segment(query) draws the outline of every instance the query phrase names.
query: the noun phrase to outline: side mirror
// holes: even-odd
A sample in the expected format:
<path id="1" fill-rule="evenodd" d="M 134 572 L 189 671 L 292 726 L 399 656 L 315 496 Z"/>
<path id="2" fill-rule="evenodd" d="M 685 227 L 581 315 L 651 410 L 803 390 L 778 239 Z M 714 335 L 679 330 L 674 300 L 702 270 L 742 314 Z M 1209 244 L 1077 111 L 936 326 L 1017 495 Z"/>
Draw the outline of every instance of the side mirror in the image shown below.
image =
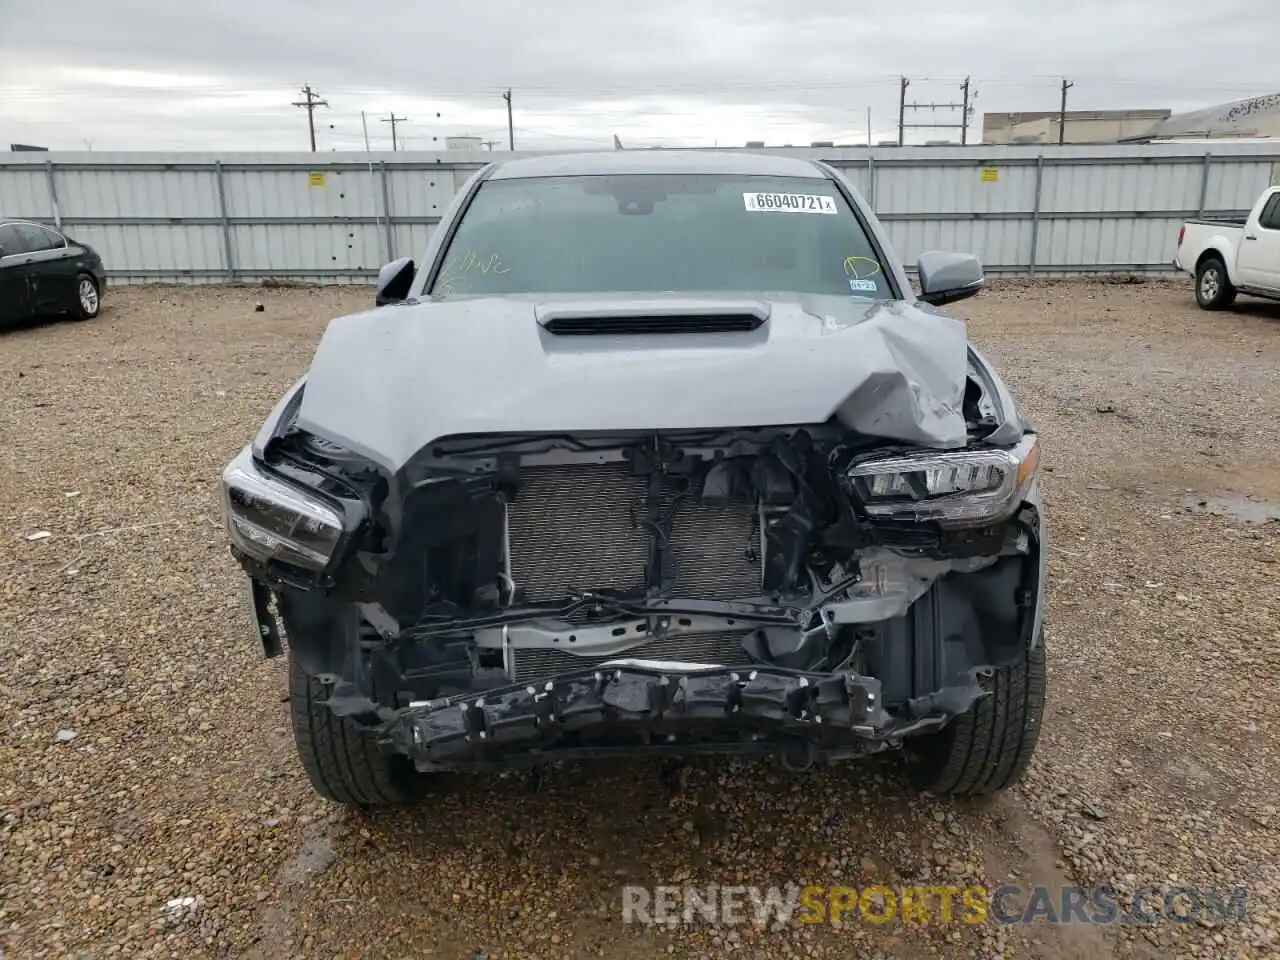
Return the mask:
<path id="1" fill-rule="evenodd" d="M 982 266 L 977 257 L 967 254 L 943 252 L 925 252 L 920 255 L 917 262 L 917 269 L 921 291 L 919 299 L 934 305 L 940 305 L 957 301 L 976 295 L 984 286 L 984 274 Z"/>
<path id="2" fill-rule="evenodd" d="M 416 272 L 414 260 L 405 256 L 383 266 L 380 270 L 377 278 L 375 290 L 375 305 L 379 307 L 401 302 L 408 296 Z"/>

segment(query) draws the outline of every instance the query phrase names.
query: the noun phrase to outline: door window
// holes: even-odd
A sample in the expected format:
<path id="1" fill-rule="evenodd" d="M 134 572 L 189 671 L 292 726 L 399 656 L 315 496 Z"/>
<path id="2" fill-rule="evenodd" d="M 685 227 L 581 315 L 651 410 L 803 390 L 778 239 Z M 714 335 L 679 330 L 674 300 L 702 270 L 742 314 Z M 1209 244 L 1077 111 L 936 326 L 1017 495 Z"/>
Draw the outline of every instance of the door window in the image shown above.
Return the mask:
<path id="1" fill-rule="evenodd" d="M 1280 230 L 1280 192 L 1271 196 L 1259 217 L 1259 227 L 1270 230 Z"/>
<path id="2" fill-rule="evenodd" d="M 13 224 L 0 224 L 0 256 L 5 257 L 16 255 L 25 251 L 24 242 L 19 236 Z"/>
<path id="3" fill-rule="evenodd" d="M 64 245 L 60 237 L 56 237 L 53 233 L 40 225 L 28 223 L 17 223 L 13 225 L 22 239 L 25 252 L 29 253 L 62 248 Z"/>

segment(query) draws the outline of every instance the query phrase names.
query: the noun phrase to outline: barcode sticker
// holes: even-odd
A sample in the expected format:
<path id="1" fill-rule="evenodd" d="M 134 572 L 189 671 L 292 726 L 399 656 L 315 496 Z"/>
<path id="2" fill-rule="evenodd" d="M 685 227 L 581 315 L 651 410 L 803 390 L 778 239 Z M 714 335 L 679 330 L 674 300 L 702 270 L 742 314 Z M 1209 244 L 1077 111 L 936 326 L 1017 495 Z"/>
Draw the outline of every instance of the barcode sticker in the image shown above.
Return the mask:
<path id="1" fill-rule="evenodd" d="M 787 212 L 835 215 L 839 212 L 834 198 L 829 196 L 779 193 L 743 193 L 745 209 L 750 212 Z"/>

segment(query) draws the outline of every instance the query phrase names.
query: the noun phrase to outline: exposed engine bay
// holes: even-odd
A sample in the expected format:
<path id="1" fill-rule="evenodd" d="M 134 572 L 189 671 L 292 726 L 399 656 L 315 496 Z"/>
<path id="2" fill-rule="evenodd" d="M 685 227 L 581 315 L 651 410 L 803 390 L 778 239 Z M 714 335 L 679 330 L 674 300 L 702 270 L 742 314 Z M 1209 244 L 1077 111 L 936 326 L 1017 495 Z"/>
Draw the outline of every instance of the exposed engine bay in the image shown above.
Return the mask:
<path id="1" fill-rule="evenodd" d="M 374 726 L 397 723 L 406 709 L 526 684 L 533 715 L 535 684 L 617 668 L 741 671 L 743 678 L 776 668 L 809 676 L 875 678 L 870 698 L 880 727 L 899 730 L 962 712 L 983 692 L 977 674 L 1020 653 L 1030 628 L 1039 553 L 1036 509 L 1018 503 L 1034 470 L 1022 471 L 1035 437 L 1027 434 L 1008 474 L 960 460 L 961 471 L 991 470 L 988 484 L 1010 500 L 987 521 L 923 509 L 958 495 L 864 483 L 865 464 L 907 463 L 918 451 L 853 437 L 836 423 L 808 427 L 602 435 L 497 435 L 445 438 L 429 446 L 392 479 L 357 454 L 298 429 L 280 431 L 266 452 L 269 468 L 287 482 L 321 492 L 344 507 L 342 529 L 323 571 L 238 554 L 259 584 L 259 622 L 265 639 L 275 628 L 265 603 L 270 586 L 288 635 L 307 639 L 292 649 L 307 670 L 333 683 L 329 705 L 337 713 Z M 966 414 L 977 448 L 995 424 L 976 385 L 967 395 Z"/>

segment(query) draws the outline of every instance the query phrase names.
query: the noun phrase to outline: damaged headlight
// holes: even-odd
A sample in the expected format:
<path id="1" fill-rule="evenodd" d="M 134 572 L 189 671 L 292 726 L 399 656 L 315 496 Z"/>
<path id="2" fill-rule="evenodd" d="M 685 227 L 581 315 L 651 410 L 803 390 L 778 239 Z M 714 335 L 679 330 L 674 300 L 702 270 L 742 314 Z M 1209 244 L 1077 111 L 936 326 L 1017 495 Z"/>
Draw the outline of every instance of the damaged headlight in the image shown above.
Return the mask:
<path id="1" fill-rule="evenodd" d="M 982 525 L 1003 519 L 1014 511 L 1034 479 L 1038 464 L 1037 438 L 1031 433 L 1010 449 L 982 449 L 940 452 L 929 452 L 854 462 L 846 474 L 869 517 L 933 521 L 952 526 Z"/>
<path id="2" fill-rule="evenodd" d="M 255 465 L 250 448 L 245 448 L 223 471 L 221 484 L 224 515 L 232 542 L 243 553 L 262 562 L 275 561 L 313 571 L 324 570 L 345 532 L 341 514 L 322 500 L 294 485 L 266 474 Z"/>

